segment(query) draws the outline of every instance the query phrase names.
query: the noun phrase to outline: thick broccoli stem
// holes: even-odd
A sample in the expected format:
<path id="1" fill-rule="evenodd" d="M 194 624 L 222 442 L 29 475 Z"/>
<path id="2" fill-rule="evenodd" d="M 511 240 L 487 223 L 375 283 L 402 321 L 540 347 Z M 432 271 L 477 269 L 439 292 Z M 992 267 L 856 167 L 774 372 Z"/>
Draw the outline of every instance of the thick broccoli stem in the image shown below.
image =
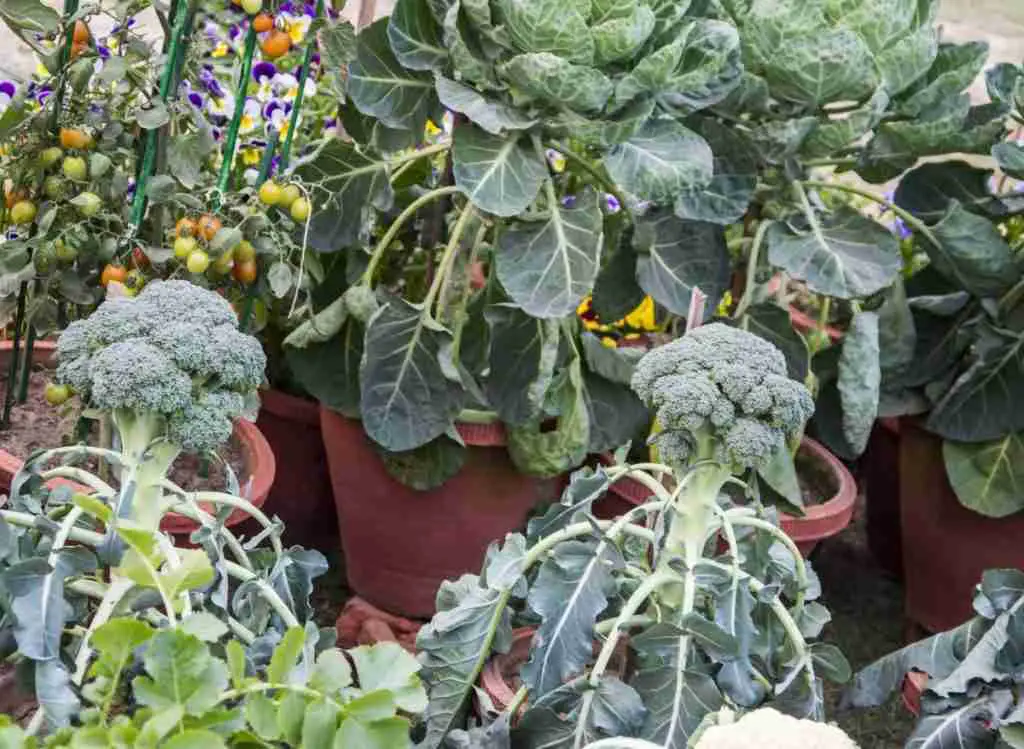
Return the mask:
<path id="1" fill-rule="evenodd" d="M 675 496 L 671 521 L 664 547 L 658 563 L 659 570 L 667 570 L 673 561 L 682 560 L 688 570 L 693 570 L 703 557 L 709 531 L 713 524 L 715 509 L 720 492 L 732 475 L 731 467 L 717 463 L 714 437 L 710 433 L 698 432 L 695 451 L 691 455 L 691 467 L 681 479 L 682 483 Z M 665 604 L 680 610 L 681 617 L 693 610 L 695 591 L 692 585 L 664 587 L 661 599 Z"/>
<path id="2" fill-rule="evenodd" d="M 118 518 L 125 519 L 151 530 L 156 530 L 163 514 L 163 482 L 180 451 L 179 447 L 166 439 L 166 418 L 159 413 L 116 408 L 111 416 L 118 433 L 123 464 L 120 475 L 120 493 L 116 510 Z"/>

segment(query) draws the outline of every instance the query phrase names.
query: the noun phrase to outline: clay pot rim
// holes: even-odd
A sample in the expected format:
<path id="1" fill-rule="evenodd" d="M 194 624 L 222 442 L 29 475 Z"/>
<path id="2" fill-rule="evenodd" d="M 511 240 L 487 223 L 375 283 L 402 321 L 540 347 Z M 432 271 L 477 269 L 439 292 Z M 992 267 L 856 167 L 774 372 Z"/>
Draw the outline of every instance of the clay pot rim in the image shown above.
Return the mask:
<path id="1" fill-rule="evenodd" d="M 902 684 L 901 695 L 902 702 L 907 710 L 912 714 L 916 716 L 920 715 L 921 705 L 920 703 L 922 694 L 926 687 L 929 679 L 928 674 L 920 671 L 910 671 L 905 676 Z"/>
<path id="2" fill-rule="evenodd" d="M 276 459 L 270 445 L 255 423 L 240 418 L 235 423 L 232 436 L 239 441 L 245 458 L 245 465 L 249 475 L 248 480 L 240 485 L 242 497 L 258 508 L 262 507 L 266 500 L 276 475 Z M 161 530 L 178 535 L 190 534 L 199 527 L 198 523 L 175 513 L 170 513 L 162 519 L 160 526 Z M 250 515 L 239 508 L 230 514 L 225 522 L 225 526 L 233 526 L 248 519 Z"/>
<path id="3" fill-rule="evenodd" d="M 504 423 L 496 418 L 492 421 L 471 422 L 455 420 L 455 427 L 464 443 L 471 447 L 504 447 L 508 445 L 507 434 Z M 319 412 L 328 412 L 349 420 L 361 422 L 360 418 L 346 415 L 320 402 L 319 407 Z M 372 439 L 367 434 L 365 438 L 374 444 Z"/>
<path id="4" fill-rule="evenodd" d="M 804 516 L 795 516 L 780 512 L 780 522 L 794 542 L 814 541 L 826 538 L 838 533 L 849 524 L 857 497 L 857 486 L 855 480 L 843 463 L 820 443 L 806 435 L 801 442 L 801 450 L 807 450 L 828 467 L 838 483 L 837 491 L 832 497 L 824 502 L 806 508 Z"/>
<path id="5" fill-rule="evenodd" d="M 525 640 L 527 651 L 536 631 L 536 627 L 523 627 L 514 629 L 510 648 L 508 653 L 494 655 L 487 660 L 479 678 L 480 686 L 488 695 L 499 709 L 505 709 L 515 696 L 515 691 L 510 686 L 502 674 L 502 666 L 515 658 L 517 647 L 522 648 Z"/>

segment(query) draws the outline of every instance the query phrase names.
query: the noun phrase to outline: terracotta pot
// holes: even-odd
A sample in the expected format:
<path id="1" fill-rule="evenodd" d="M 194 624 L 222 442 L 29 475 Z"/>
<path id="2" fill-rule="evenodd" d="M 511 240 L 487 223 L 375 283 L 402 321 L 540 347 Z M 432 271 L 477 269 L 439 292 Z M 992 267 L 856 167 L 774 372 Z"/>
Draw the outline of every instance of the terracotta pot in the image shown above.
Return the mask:
<path id="1" fill-rule="evenodd" d="M 275 456 L 267 441 L 254 423 L 241 419 L 235 422 L 234 435 L 242 449 L 245 469 L 243 475 L 239 476 L 240 495 L 260 509 L 264 505 L 275 479 L 276 465 Z M 196 522 L 171 512 L 161 520 L 160 528 L 177 536 L 188 536 L 199 527 Z M 249 519 L 249 515 L 240 509 L 236 509 L 228 517 L 224 525 L 233 526 Z"/>
<path id="2" fill-rule="evenodd" d="M 851 522 L 857 495 L 857 486 L 853 477 L 843 464 L 822 445 L 809 437 L 804 437 L 800 450 L 813 454 L 814 458 L 827 466 L 838 488 L 834 496 L 822 503 L 806 508 L 803 518 L 780 513 L 780 525 L 794 541 L 806 557 L 819 542 L 842 531 Z M 595 515 L 606 519 L 616 517 L 647 500 L 651 492 L 635 480 L 625 479 L 614 484 L 608 494 L 595 505 Z M 606 465 L 612 462 L 607 455 L 600 458 Z"/>
<path id="3" fill-rule="evenodd" d="M 825 464 L 834 478 L 837 489 L 836 493 L 827 501 L 805 508 L 805 516 L 795 517 L 784 513 L 780 513 L 780 524 L 805 556 L 809 555 L 820 541 L 837 534 L 848 526 L 852 518 L 857 496 L 857 488 L 855 480 L 843 463 L 822 445 L 811 438 L 805 437 L 801 444 L 801 451 L 812 454 L 814 459 Z"/>
<path id="4" fill-rule="evenodd" d="M 922 672 L 916 671 L 911 671 L 905 677 L 902 685 L 901 696 L 903 704 L 909 712 L 916 716 L 920 715 L 921 707 L 921 696 L 927 685 L 928 679 L 928 675 Z"/>
<path id="5" fill-rule="evenodd" d="M 517 673 L 529 658 L 535 627 L 525 627 L 514 630 L 511 647 L 508 653 L 496 655 L 489 659 L 481 672 L 479 681 L 481 689 L 486 693 L 497 711 L 504 711 L 514 698 L 517 689 L 509 679 L 511 674 Z M 478 715 L 482 712 L 478 699 L 476 705 Z"/>
<path id="6" fill-rule="evenodd" d="M 334 495 L 349 584 L 355 593 L 383 610 L 413 618 L 429 618 L 433 613 L 436 590 L 444 580 L 479 571 L 489 542 L 523 526 L 531 509 L 540 502 L 553 500 L 557 495 L 559 480 L 536 480 L 517 471 L 504 448 L 504 430 L 498 425 L 459 425 L 459 431 L 468 448 L 462 470 L 439 488 L 421 492 L 403 485 L 388 474 L 376 448 L 365 434 L 360 423 L 321 406 L 321 424 Z"/>
<path id="7" fill-rule="evenodd" d="M 869 549 L 879 566 L 888 574 L 898 580 L 903 578 L 902 545 L 900 522 L 899 460 L 900 420 L 895 418 L 884 418 L 877 421 L 861 462 L 866 500 L 866 525 Z"/>
<path id="8" fill-rule="evenodd" d="M 924 430 L 915 419 L 903 419 L 900 428 L 899 485 L 906 617 L 929 632 L 946 631 L 971 617 L 973 592 L 984 570 L 994 568 L 1024 568 L 1024 512 L 1000 519 L 988 518 L 962 506 L 949 484 L 942 454 L 942 440 Z"/>
<path id="9" fill-rule="evenodd" d="M 518 685 L 513 681 L 513 675 L 518 675 L 522 667 L 529 658 L 535 627 L 523 627 L 514 630 L 511 646 L 508 653 L 494 655 L 488 660 L 480 674 L 479 686 L 488 696 L 497 711 L 504 711 L 512 701 L 518 689 Z M 626 673 L 629 660 L 626 637 L 621 637 L 609 663 L 609 670 L 621 678 Z M 483 713 L 479 698 L 474 697 L 474 705 L 479 716 Z M 594 641 L 594 656 L 600 651 L 601 643 Z M 527 707 L 525 701 L 519 711 L 520 715 Z"/>
<path id="10" fill-rule="evenodd" d="M 284 539 L 287 543 L 322 548 L 337 544 L 338 527 L 334 517 L 335 510 L 320 425 L 318 402 L 293 396 L 278 390 L 261 391 L 261 407 L 256 424 L 271 448 L 276 461 L 276 475 L 263 509 L 270 517 L 277 515 L 286 525 Z"/>
<path id="11" fill-rule="evenodd" d="M 818 320 L 807 314 L 794 305 L 789 305 L 790 320 L 794 328 L 805 335 L 820 328 Z M 826 326 L 825 331 L 832 342 L 838 341 L 843 336 L 843 331 L 833 326 Z M 782 280 L 781 276 L 777 275 L 768 281 L 767 291 L 770 295 L 776 293 Z"/>

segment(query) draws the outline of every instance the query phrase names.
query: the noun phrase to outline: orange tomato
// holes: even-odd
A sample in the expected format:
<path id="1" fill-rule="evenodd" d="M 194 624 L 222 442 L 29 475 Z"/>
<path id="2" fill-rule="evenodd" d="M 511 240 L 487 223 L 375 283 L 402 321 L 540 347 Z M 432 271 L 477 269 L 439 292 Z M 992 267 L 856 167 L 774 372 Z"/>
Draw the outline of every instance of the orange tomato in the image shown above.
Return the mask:
<path id="1" fill-rule="evenodd" d="M 210 214 L 204 214 L 199 220 L 197 226 L 199 235 L 208 242 L 212 240 L 217 233 L 222 227 L 222 222 L 216 217 Z"/>
<path id="2" fill-rule="evenodd" d="M 195 236 L 197 233 L 197 226 L 194 220 L 187 218 L 182 218 L 177 221 L 175 228 L 175 237 L 178 238 Z"/>
<path id="3" fill-rule="evenodd" d="M 291 38 L 286 32 L 275 29 L 268 34 L 261 44 L 261 48 L 265 57 L 269 59 L 276 59 L 284 55 L 290 50 L 291 44 Z"/>
<path id="4" fill-rule="evenodd" d="M 89 148 L 93 142 L 92 136 L 82 130 L 65 128 L 61 128 L 59 138 L 61 146 L 67 149 L 78 149 L 83 150 Z"/>
<path id="5" fill-rule="evenodd" d="M 83 20 L 76 20 L 74 25 L 73 38 L 74 43 L 84 44 L 88 43 L 91 37 L 89 29 Z"/>
<path id="6" fill-rule="evenodd" d="M 127 270 L 122 266 L 113 264 L 109 264 L 103 269 L 100 280 L 101 284 L 105 287 L 112 281 L 124 283 L 128 275 Z"/>
<path id="7" fill-rule="evenodd" d="M 241 283 L 246 285 L 252 283 L 257 278 L 257 267 L 255 261 L 245 261 L 241 262 L 236 262 L 232 270 L 232 276 Z"/>
<path id="8" fill-rule="evenodd" d="M 74 42 L 71 47 L 70 58 L 72 60 L 76 59 L 88 48 L 88 44 L 84 43 Z"/>
<path id="9" fill-rule="evenodd" d="M 269 14 L 263 13 L 259 13 L 253 20 L 253 26 L 255 31 L 260 33 L 269 31 L 274 28 L 274 20 Z"/>
<path id="10" fill-rule="evenodd" d="M 17 203 L 26 200 L 29 196 L 27 190 L 24 188 L 21 187 L 13 189 L 7 188 L 4 196 L 6 208 L 11 209 Z"/>

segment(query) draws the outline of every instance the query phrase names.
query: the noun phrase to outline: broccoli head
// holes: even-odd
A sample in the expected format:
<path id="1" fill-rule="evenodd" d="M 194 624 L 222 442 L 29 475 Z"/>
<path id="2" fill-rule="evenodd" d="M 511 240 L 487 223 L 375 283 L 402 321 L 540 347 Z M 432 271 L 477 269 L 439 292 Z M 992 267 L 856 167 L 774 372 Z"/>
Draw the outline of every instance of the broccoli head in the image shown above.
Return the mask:
<path id="1" fill-rule="evenodd" d="M 233 421 L 244 414 L 246 402 L 262 382 L 266 359 L 258 340 L 238 330 L 236 315 L 228 302 L 217 294 L 184 281 L 152 281 L 134 298 L 116 298 L 105 301 L 90 317 L 71 323 L 57 340 L 57 380 L 70 386 L 89 406 L 115 413 L 115 422 L 148 425 L 134 440 L 165 438 L 188 451 L 203 451 L 215 448 L 230 437 Z"/>
<path id="2" fill-rule="evenodd" d="M 712 323 L 695 329 L 681 338 L 646 354 L 637 365 L 632 380 L 633 388 L 641 399 L 655 411 L 662 431 L 658 438 L 661 451 L 669 461 L 685 464 L 697 460 L 711 459 L 743 469 L 761 466 L 788 439 L 799 433 L 814 410 L 813 398 L 802 384 L 789 378 L 784 355 L 771 343 L 749 332 L 720 323 Z"/>

